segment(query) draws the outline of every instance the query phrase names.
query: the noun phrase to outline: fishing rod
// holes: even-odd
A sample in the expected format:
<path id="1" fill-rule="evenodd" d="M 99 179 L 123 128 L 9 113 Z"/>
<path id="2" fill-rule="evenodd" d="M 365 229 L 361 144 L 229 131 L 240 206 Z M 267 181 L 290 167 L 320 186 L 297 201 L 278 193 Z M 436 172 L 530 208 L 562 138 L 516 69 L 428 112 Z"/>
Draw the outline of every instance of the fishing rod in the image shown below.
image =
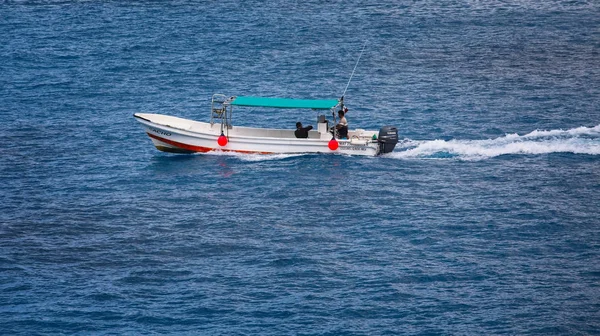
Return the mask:
<path id="1" fill-rule="evenodd" d="M 344 107 L 344 97 L 347 90 L 349 86 L 354 74 L 357 67 L 364 51 L 365 51 L 368 40 L 365 40 L 363 47 L 352 72 L 348 82 L 346 86 L 340 99 L 340 108 L 343 112 L 345 110 Z M 338 122 L 337 121 L 335 115 L 335 111 L 332 110 L 332 114 L 334 123 Z"/>
<path id="2" fill-rule="evenodd" d="M 352 79 L 356 69 L 359 63 L 361 57 L 365 50 L 368 40 L 367 39 L 364 44 L 361 52 L 358 58 L 354 68 L 352 72 L 348 82 L 345 88 L 341 97 L 343 103 L 343 99 L 347 90 Z"/>

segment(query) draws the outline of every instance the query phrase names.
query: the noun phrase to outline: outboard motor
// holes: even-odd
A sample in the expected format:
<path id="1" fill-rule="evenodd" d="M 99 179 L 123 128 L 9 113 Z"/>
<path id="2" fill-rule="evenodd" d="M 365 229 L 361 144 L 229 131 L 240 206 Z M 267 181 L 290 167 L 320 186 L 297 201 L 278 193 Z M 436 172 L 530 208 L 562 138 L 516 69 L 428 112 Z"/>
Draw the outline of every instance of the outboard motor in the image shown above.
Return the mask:
<path id="1" fill-rule="evenodd" d="M 392 126 L 385 126 L 380 129 L 378 138 L 379 146 L 378 154 L 389 153 L 393 151 L 395 147 L 398 142 L 398 131 L 396 127 Z"/>

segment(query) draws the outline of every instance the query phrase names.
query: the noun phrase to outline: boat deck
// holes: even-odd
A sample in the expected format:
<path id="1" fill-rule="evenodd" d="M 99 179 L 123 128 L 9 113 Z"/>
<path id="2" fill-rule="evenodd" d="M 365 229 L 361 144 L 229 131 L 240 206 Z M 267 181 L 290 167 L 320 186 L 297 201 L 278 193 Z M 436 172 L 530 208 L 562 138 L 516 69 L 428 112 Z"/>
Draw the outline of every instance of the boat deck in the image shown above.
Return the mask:
<path id="1" fill-rule="evenodd" d="M 201 122 L 177 117 L 158 114 L 142 113 L 136 113 L 135 116 L 157 125 L 161 125 L 189 132 L 207 134 L 220 135 L 221 124 L 212 124 L 205 122 Z M 279 129 L 257 128 L 238 126 L 232 126 L 228 131 L 229 136 L 253 137 L 260 138 L 296 139 L 295 133 L 295 129 Z M 371 137 L 375 132 L 357 129 L 349 131 L 349 138 L 358 137 L 366 139 Z M 312 130 L 308 132 L 309 135 L 308 139 L 321 140 L 329 140 L 331 136 L 329 133 L 321 133 L 316 130 Z"/>

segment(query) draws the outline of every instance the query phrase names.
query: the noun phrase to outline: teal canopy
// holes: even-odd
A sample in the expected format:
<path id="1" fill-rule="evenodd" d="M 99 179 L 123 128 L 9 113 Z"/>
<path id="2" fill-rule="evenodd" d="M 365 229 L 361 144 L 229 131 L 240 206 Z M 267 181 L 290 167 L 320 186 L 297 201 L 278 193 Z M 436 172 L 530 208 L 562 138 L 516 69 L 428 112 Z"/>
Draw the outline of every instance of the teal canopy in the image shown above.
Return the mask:
<path id="1" fill-rule="evenodd" d="M 322 100 L 290 99 L 288 98 L 268 98 L 262 97 L 240 96 L 236 96 L 230 104 L 237 106 L 267 107 L 279 108 L 320 109 L 330 109 L 336 106 L 338 103 L 338 99 Z"/>

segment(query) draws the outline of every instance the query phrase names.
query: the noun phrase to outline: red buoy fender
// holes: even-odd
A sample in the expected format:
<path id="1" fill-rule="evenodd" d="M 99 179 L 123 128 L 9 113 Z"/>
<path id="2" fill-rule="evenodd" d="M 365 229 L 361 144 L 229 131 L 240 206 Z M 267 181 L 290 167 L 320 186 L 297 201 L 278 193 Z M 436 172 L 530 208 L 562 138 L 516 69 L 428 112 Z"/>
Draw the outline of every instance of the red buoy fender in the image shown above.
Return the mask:
<path id="1" fill-rule="evenodd" d="M 339 146 L 339 145 L 338 141 L 334 138 L 333 138 L 329 141 L 328 146 L 328 148 L 331 150 L 337 150 Z"/>
<path id="2" fill-rule="evenodd" d="M 227 137 L 223 134 L 221 134 L 218 138 L 217 142 L 220 146 L 224 146 L 227 145 L 228 141 Z"/>

